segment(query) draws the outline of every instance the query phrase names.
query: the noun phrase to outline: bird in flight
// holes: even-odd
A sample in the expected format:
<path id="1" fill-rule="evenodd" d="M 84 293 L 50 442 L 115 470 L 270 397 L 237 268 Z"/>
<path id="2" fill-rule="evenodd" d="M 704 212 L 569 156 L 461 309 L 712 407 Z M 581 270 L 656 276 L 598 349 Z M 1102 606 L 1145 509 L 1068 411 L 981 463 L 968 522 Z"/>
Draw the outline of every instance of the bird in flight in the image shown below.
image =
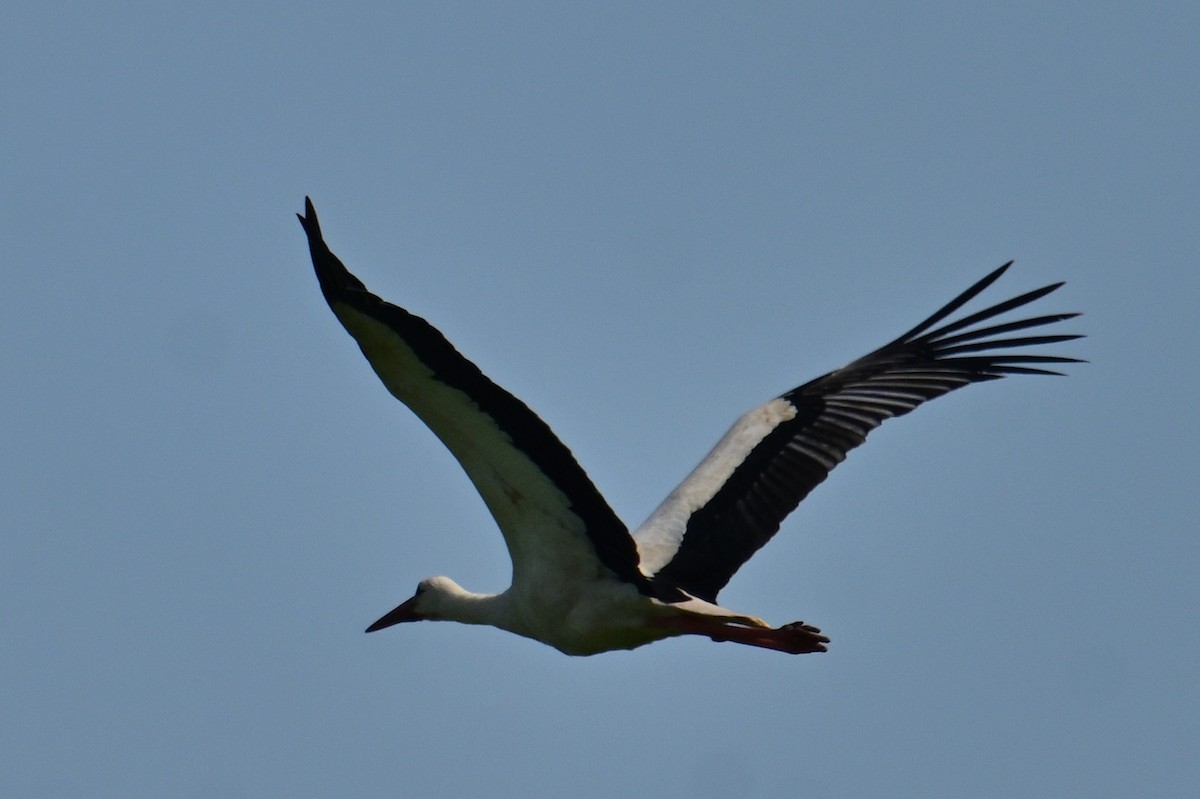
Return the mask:
<path id="1" fill-rule="evenodd" d="M 326 246 L 312 202 L 306 198 L 305 214 L 300 216 L 322 294 L 390 393 L 410 408 L 456 457 L 499 526 L 512 561 L 511 587 L 498 594 L 473 593 L 442 576 L 421 580 L 414 595 L 367 628 L 369 633 L 403 622 L 438 620 L 495 626 L 577 656 L 633 648 L 664 638 L 691 634 L 794 654 L 826 651 L 828 640 L 818 628 L 800 621 L 773 628 L 762 619 L 718 606 L 717 595 L 739 568 L 776 533 L 785 517 L 877 426 L 953 389 L 1014 374 L 1062 374 L 1046 367 L 1080 359 L 1020 352 L 1024 348 L 1063 342 L 1082 336 L 1040 332 L 1079 314 L 1063 313 L 999 322 L 992 320 L 1054 292 L 1062 283 L 1045 286 L 944 324 L 945 320 L 999 279 L 1012 262 L 994 270 L 912 329 L 862 358 L 780 395 L 743 415 L 700 463 L 631 535 L 566 447 L 534 411 L 482 373 L 425 320 L 371 293 Z"/>

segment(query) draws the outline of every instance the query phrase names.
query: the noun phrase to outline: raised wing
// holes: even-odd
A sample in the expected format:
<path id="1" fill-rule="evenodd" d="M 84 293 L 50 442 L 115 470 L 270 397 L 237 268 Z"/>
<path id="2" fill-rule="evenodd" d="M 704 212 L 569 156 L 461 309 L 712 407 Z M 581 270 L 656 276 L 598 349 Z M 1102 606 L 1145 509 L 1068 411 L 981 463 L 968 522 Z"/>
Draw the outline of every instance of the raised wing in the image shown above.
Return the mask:
<path id="1" fill-rule="evenodd" d="M 482 497 L 504 535 L 513 563 L 513 585 L 548 568 L 568 575 L 605 569 L 649 593 L 650 583 L 638 568 L 637 550 L 626 528 L 602 497 L 564 444 L 526 405 L 485 376 L 426 321 L 377 297 L 349 272 L 323 241 L 314 207 L 306 197 L 306 214 L 298 217 L 306 232 L 316 275 L 330 308 L 354 339 L 389 392 L 410 408 L 438 437 L 455 456 Z"/>
<path id="2" fill-rule="evenodd" d="M 924 402 L 971 383 L 995 379 L 1011 374 L 1060 374 L 1039 365 L 1079 361 L 1068 357 L 1009 353 L 1009 349 L 1062 342 L 1081 337 L 1076 335 L 1027 335 L 1007 338 L 1006 334 L 1061 322 L 1079 314 L 1048 315 L 980 327 L 975 326 L 1054 292 L 1062 283 L 1042 287 L 933 330 L 930 330 L 992 284 L 1011 263 L 999 267 L 904 335 L 850 364 L 788 392 L 743 416 L 700 464 L 634 534 L 641 557 L 641 567 L 663 590 L 674 587 L 711 602 L 741 565 L 776 533 L 782 522 L 808 493 L 885 419 L 903 415 Z"/>

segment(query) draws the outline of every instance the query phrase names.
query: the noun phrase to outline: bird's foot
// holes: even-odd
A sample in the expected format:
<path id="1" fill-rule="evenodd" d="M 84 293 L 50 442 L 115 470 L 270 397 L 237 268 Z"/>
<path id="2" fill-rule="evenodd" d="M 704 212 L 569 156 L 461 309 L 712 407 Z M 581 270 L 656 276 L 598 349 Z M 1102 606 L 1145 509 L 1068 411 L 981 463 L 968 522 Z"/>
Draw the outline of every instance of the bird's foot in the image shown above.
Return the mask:
<path id="1" fill-rule="evenodd" d="M 789 647 L 780 650 L 796 654 L 827 651 L 826 644 L 830 643 L 830 638 L 821 634 L 820 628 L 798 621 L 782 626 L 773 632 Z"/>

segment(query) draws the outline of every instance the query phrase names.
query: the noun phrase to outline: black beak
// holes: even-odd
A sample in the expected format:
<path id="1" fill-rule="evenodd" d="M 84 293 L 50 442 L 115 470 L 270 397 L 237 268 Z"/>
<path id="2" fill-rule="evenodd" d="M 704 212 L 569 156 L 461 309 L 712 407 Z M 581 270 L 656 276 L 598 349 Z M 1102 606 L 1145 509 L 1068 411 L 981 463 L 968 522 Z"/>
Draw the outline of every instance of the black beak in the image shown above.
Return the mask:
<path id="1" fill-rule="evenodd" d="M 366 629 L 367 633 L 374 632 L 400 623 L 416 621 L 423 619 L 415 610 L 416 595 L 385 615 L 372 624 Z"/>

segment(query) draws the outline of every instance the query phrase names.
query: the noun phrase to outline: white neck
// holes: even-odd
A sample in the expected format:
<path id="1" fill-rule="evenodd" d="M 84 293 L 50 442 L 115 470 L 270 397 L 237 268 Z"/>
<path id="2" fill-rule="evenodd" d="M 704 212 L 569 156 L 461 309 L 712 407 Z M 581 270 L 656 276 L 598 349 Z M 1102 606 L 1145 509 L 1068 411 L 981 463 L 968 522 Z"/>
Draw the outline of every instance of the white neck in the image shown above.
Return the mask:
<path id="1" fill-rule="evenodd" d="M 426 588 L 421 596 L 418 610 L 426 619 L 481 625 L 488 625 L 511 629 L 509 605 L 506 594 L 484 594 L 467 591 L 448 578 L 440 577 L 427 581 Z"/>

